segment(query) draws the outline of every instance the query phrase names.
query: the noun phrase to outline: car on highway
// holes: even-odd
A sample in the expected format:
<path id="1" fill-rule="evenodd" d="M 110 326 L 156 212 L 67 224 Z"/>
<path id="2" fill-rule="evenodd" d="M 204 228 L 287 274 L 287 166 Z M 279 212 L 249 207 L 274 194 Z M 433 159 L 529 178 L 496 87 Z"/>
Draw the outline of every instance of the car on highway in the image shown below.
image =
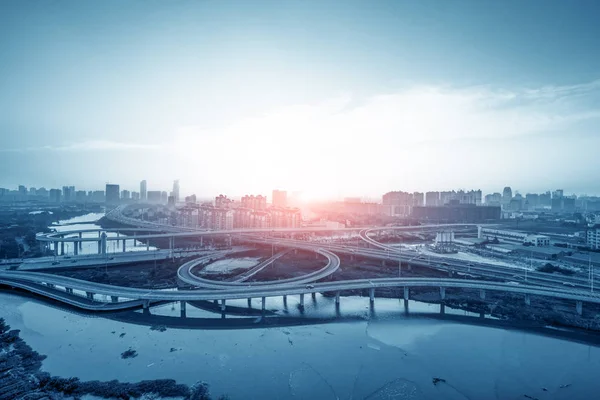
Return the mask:
<path id="1" fill-rule="evenodd" d="M 314 285 L 308 284 L 310 285 L 306 285 L 305 288 L 308 289 L 314 289 Z"/>
<path id="2" fill-rule="evenodd" d="M 58 265 L 59 263 L 59 261 L 54 261 L 50 264 L 53 265 Z"/>

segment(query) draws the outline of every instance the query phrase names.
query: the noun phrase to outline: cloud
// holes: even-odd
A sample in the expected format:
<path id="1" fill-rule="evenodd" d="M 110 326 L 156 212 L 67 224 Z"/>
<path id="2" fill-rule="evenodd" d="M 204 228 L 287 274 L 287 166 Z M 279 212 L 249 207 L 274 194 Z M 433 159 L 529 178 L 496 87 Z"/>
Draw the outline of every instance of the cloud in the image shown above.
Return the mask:
<path id="1" fill-rule="evenodd" d="M 139 150 L 154 150 L 160 148 L 160 146 L 153 144 L 146 144 L 122 142 L 98 140 L 91 140 L 64 145 L 48 145 L 36 147 L 32 147 L 11 149 L 1 149 L 2 152 L 39 152 L 43 151 L 62 152 L 104 151 L 116 151 Z"/>

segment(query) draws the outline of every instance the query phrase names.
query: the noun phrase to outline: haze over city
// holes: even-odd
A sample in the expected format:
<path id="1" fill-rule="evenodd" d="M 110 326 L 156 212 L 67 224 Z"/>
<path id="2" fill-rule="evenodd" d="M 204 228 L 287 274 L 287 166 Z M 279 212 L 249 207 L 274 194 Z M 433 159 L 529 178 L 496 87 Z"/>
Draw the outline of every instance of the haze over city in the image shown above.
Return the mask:
<path id="1" fill-rule="evenodd" d="M 249 193 L 267 193 L 276 186 L 302 192 L 306 198 L 378 197 L 388 190 L 426 191 L 477 187 L 486 193 L 500 191 L 506 184 L 524 192 L 539 192 L 561 187 L 568 193 L 600 194 L 595 172 L 600 168 L 599 149 L 600 56 L 597 50 L 598 2 L 577 2 L 582 8 L 562 1 L 447 2 L 216 2 L 104 2 L 63 2 L 59 8 L 52 2 L 9 2 L 0 14 L 0 123 L 3 143 L 0 152 L 1 186 L 59 187 L 66 184 L 91 191 L 111 181 L 133 191 L 143 178 L 160 188 L 169 188 L 173 179 L 179 178 L 187 194 L 212 197 L 216 192 L 239 196 Z"/>

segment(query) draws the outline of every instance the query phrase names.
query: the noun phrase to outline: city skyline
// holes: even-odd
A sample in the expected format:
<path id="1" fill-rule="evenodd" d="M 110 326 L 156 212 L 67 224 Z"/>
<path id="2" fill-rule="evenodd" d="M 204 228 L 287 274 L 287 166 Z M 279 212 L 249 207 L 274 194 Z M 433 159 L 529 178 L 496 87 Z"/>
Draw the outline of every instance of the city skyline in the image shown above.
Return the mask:
<path id="1" fill-rule="evenodd" d="M 11 187 L 27 181 L 30 185 L 56 187 L 67 181 L 76 186 L 98 187 L 109 181 L 136 188 L 142 171 L 151 171 L 157 186 L 168 187 L 175 176 L 193 193 L 266 193 L 276 186 L 304 192 L 307 198 L 339 198 L 358 194 L 377 196 L 389 188 L 417 191 L 471 186 L 474 181 L 487 193 L 507 183 L 539 192 L 548 187 L 566 187 L 569 192 L 600 194 L 594 173 L 600 166 L 597 156 L 600 88 L 600 56 L 596 50 L 598 3 L 582 2 L 580 8 L 556 1 L 503 2 L 499 3 L 380 2 L 374 7 L 361 2 L 209 3 L 183 2 L 167 7 L 159 3 L 65 2 L 59 8 L 43 2 L 32 8 L 20 2 L 9 3 L 0 17 L 1 72 L 0 117 L 3 140 L 0 163 L 3 173 L 0 186 Z M 535 19 L 537 28 L 532 35 L 530 24 Z"/>

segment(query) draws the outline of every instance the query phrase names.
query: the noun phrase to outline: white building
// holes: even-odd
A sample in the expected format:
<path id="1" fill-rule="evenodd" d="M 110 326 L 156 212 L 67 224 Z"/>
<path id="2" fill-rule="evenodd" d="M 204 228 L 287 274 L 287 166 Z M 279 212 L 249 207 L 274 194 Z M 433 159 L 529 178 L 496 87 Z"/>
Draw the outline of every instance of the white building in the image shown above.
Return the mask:
<path id="1" fill-rule="evenodd" d="M 589 229 L 587 232 L 587 246 L 591 248 L 596 250 L 600 249 L 600 228 L 596 227 L 595 228 Z"/>
<path id="2" fill-rule="evenodd" d="M 496 239 L 508 242 L 524 244 L 522 243 L 530 243 L 535 246 L 547 246 L 551 243 L 549 237 L 542 235 L 538 235 L 515 231 L 507 230 L 500 230 L 482 227 L 478 227 L 478 238 L 492 240 Z"/>

